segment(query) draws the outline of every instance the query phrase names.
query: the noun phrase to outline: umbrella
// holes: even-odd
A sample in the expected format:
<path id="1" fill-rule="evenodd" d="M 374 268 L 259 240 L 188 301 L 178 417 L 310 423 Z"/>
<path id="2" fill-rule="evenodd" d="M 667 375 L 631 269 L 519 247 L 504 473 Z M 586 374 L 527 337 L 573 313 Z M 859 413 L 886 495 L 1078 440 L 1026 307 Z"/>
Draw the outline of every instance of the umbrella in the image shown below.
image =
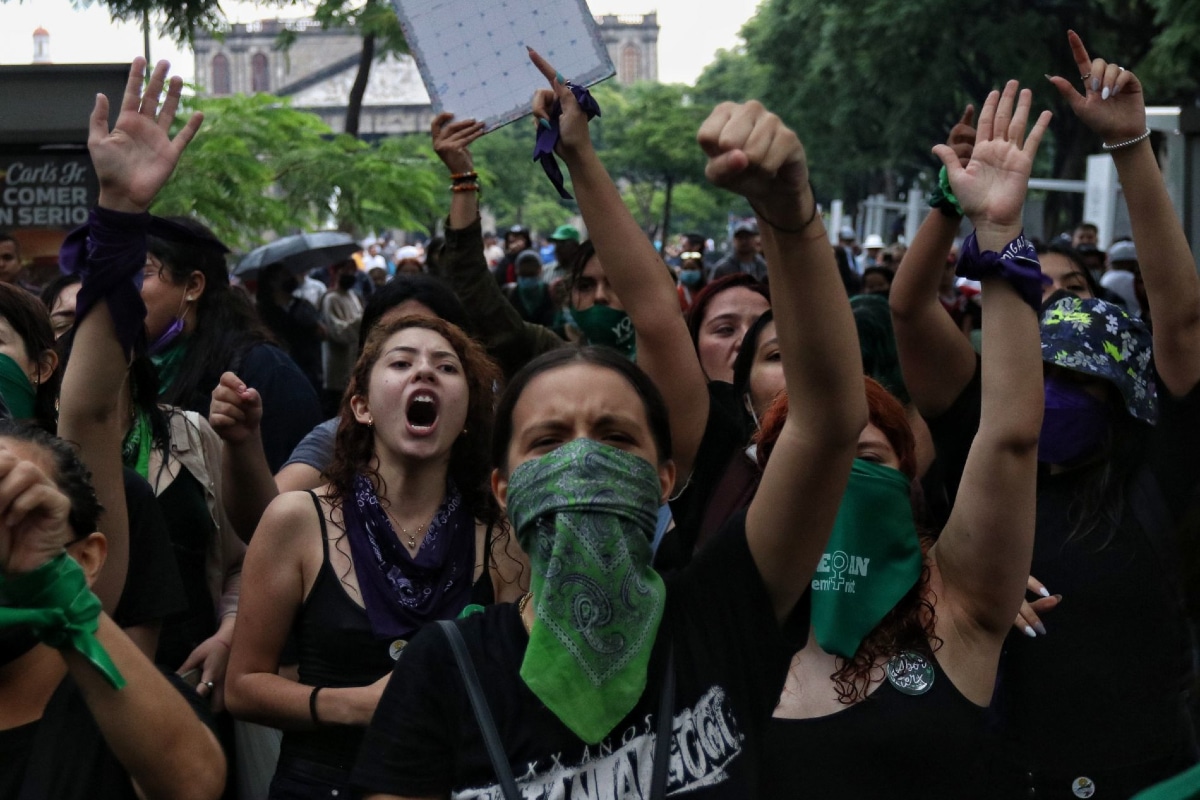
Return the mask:
<path id="1" fill-rule="evenodd" d="M 276 262 L 282 263 L 292 272 L 299 275 L 305 274 L 314 269 L 328 267 L 345 259 L 361 249 L 356 240 L 349 234 L 337 231 L 319 231 L 285 236 L 252 250 L 239 261 L 232 271 L 232 276 L 247 280 L 254 279 L 262 268 Z"/>

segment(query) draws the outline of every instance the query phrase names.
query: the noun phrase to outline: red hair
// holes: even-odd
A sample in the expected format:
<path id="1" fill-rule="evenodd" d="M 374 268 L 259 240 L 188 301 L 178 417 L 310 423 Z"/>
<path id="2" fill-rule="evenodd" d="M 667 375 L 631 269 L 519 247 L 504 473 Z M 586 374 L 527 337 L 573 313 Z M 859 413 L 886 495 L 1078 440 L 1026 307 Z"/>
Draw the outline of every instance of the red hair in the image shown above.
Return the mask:
<path id="1" fill-rule="evenodd" d="M 873 681 L 882 678 L 882 670 L 878 663 L 903 650 L 912 649 L 931 654 L 942 645 L 934 633 L 936 600 L 929 590 L 929 566 L 926 562 L 916 583 L 863 640 L 852 658 L 836 657 L 836 670 L 831 676 L 841 703 L 849 705 L 864 699 Z M 883 433 L 899 459 L 900 470 L 914 485 L 916 476 L 915 440 L 903 405 L 874 379 L 864 376 L 869 412 L 869 422 Z M 758 465 L 764 469 L 788 415 L 787 392 L 781 392 L 764 414 L 756 437 Z M 933 540 L 921 534 L 922 554 L 926 555 Z"/>
<path id="2" fill-rule="evenodd" d="M 869 411 L 869 422 L 883 433 L 898 458 L 900 471 L 911 481 L 916 478 L 917 470 L 915 439 L 903 405 L 879 383 L 872 378 L 864 376 L 865 388 Z M 757 459 L 760 469 L 764 468 L 787 418 L 789 406 L 787 392 L 781 392 L 764 413 L 756 439 L 757 445 Z"/>

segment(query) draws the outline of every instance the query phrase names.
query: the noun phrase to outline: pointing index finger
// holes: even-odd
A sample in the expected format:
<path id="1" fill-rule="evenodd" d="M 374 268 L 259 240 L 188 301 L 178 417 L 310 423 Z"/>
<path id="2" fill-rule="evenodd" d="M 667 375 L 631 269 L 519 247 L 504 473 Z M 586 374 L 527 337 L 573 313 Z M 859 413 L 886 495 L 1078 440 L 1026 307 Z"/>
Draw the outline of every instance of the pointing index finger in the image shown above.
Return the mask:
<path id="1" fill-rule="evenodd" d="M 1068 30 L 1068 38 L 1073 56 L 1081 76 L 1090 72 L 1092 61 L 1085 46 L 1077 33 L 1072 30 Z"/>
<path id="2" fill-rule="evenodd" d="M 560 86 L 557 80 L 558 71 L 551 65 L 536 51 L 531 47 L 527 47 L 528 54 L 532 62 L 549 82 L 552 87 L 556 89 Z"/>
<path id="3" fill-rule="evenodd" d="M 973 104 L 967 104 L 961 117 L 957 124 L 962 125 L 970 126 L 974 119 L 975 109 Z"/>

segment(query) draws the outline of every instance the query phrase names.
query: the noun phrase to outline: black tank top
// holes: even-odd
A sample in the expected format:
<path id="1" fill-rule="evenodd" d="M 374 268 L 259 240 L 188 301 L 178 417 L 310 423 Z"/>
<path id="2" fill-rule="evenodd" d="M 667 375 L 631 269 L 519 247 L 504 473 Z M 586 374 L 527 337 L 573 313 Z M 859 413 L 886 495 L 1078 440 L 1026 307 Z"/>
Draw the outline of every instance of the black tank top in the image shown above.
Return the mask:
<path id="1" fill-rule="evenodd" d="M 934 672 L 933 685 L 922 695 L 903 694 L 886 679 L 867 698 L 829 716 L 806 719 L 771 719 L 765 744 L 763 798 L 813 798 L 913 800 L 979 797 L 982 792 L 986 709 L 976 706 L 955 688 L 935 659 L 930 658 Z"/>
<path id="2" fill-rule="evenodd" d="M 292 634 L 298 655 L 299 682 L 304 685 L 338 688 L 370 685 L 391 671 L 404 643 L 376 639 L 365 609 L 350 597 L 330 562 L 326 519 L 316 494 L 310 491 L 320 523 L 323 560 L 315 581 L 293 624 Z M 301 759 L 348 771 L 353 765 L 366 728 L 339 726 L 325 726 L 312 731 L 287 731 L 283 737 L 280 759 Z M 485 568 L 472 589 L 471 602 L 486 605 L 494 602 L 490 573 Z M 485 554 L 490 560 L 491 532 L 490 526 L 485 543 Z"/>

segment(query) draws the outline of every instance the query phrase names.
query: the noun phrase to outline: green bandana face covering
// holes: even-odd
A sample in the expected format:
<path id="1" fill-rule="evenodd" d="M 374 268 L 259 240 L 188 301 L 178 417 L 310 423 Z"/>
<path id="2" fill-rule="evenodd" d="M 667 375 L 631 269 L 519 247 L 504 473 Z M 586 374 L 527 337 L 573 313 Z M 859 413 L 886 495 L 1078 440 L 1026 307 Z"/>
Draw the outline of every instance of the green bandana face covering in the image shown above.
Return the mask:
<path id="1" fill-rule="evenodd" d="M 665 604 L 665 585 L 651 566 L 651 542 L 657 519 L 661 490 L 657 469 L 644 459 L 588 439 L 577 439 L 512 470 L 507 495 L 507 511 L 521 546 L 530 557 L 536 617 L 520 673 L 526 684 L 567 727 L 588 744 L 598 743 L 635 707 L 646 685 L 648 663 Z"/>
<path id="2" fill-rule="evenodd" d="M 36 389 L 21 367 L 9 356 L 0 353 L 0 395 L 14 420 L 24 420 L 33 418 L 36 395 Z"/>
<path id="3" fill-rule="evenodd" d="M 861 642 L 918 580 L 923 564 L 923 556 L 912 515 L 908 480 L 901 471 L 856 458 L 826 550 L 818 566 L 811 584 L 811 621 L 818 643 L 826 651 L 849 659 L 854 656 Z"/>
<path id="4" fill-rule="evenodd" d="M 634 359 L 636 341 L 634 328 L 626 312 L 614 309 L 606 305 L 595 304 L 583 311 L 571 309 L 571 316 L 590 344 L 610 347 L 619 351 L 627 358 Z"/>

